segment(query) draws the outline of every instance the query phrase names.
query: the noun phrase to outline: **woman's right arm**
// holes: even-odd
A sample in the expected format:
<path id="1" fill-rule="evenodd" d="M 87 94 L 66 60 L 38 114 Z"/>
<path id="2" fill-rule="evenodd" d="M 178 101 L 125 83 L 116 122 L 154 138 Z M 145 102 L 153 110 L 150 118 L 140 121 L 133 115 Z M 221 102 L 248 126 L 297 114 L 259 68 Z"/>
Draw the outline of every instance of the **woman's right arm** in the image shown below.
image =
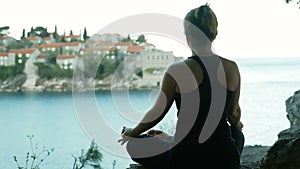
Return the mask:
<path id="1" fill-rule="evenodd" d="M 234 63 L 234 76 L 233 80 L 237 82 L 237 87 L 234 93 L 233 100 L 233 101 L 230 111 L 229 109 L 229 113 L 228 120 L 231 125 L 241 129 L 243 128 L 243 125 L 241 121 L 240 122 L 241 116 L 241 109 L 239 103 L 240 93 L 241 83 L 241 79 L 238 67 L 236 63 Z"/>

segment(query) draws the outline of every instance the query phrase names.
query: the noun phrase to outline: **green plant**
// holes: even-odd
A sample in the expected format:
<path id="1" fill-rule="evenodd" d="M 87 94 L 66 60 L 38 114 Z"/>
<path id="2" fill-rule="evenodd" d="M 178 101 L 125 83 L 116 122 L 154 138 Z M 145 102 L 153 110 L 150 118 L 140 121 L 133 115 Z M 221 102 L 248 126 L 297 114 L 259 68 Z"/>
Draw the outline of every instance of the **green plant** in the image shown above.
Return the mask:
<path id="1" fill-rule="evenodd" d="M 76 156 L 72 155 L 74 159 L 73 168 L 74 169 L 81 169 L 87 167 L 85 166 L 90 166 L 94 168 L 95 169 L 101 169 L 100 163 L 102 160 L 102 154 L 99 150 L 97 144 L 93 141 L 92 141 L 89 148 L 86 153 L 83 149 L 81 152 L 81 155 L 78 157 L 74 157 Z"/>
<path id="2" fill-rule="evenodd" d="M 73 74 L 73 70 L 66 70 L 62 69 L 59 65 L 55 64 L 50 64 L 36 63 L 37 68 L 38 66 L 38 71 L 37 71 L 40 78 L 44 79 L 61 78 L 72 78 Z"/>
<path id="3" fill-rule="evenodd" d="M 34 136 L 32 135 L 27 135 L 27 139 L 28 138 L 30 142 L 31 152 L 27 152 L 25 160 L 25 164 L 23 165 L 20 164 L 19 161 L 16 156 L 13 157 L 15 162 L 16 162 L 18 169 L 40 169 L 41 162 L 42 164 L 48 156 L 49 157 L 54 151 L 54 148 L 52 148 L 49 150 L 44 147 L 46 146 L 43 146 L 43 148 L 39 153 L 38 151 L 39 149 L 37 144 L 34 145 L 33 141 L 32 141 Z"/>

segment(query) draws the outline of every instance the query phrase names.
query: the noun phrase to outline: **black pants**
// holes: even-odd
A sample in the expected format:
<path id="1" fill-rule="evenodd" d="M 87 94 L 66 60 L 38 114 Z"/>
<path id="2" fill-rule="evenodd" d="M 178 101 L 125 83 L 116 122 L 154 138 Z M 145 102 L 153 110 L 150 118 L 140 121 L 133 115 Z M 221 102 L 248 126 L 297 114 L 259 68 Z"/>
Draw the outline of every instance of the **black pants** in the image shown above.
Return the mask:
<path id="1" fill-rule="evenodd" d="M 127 143 L 127 150 L 133 161 L 134 161 L 142 165 L 147 169 L 166 169 L 170 168 L 169 161 L 171 156 L 170 151 L 166 151 L 162 153 L 153 156 L 145 157 L 141 157 L 138 155 L 144 154 L 143 151 L 151 151 L 152 148 L 157 148 L 166 149 L 171 148 L 172 143 L 170 142 L 160 140 L 162 139 L 156 138 L 158 139 L 154 138 L 146 141 L 143 141 L 143 139 L 131 140 Z M 239 129 L 235 127 L 231 127 L 231 132 L 232 138 L 239 153 L 241 155 L 243 150 L 244 144 L 244 140 L 245 142 L 244 136 L 240 129 Z M 140 138 L 144 138 L 148 136 L 145 135 L 140 135 Z M 182 168 L 180 167 L 178 166 L 178 168 Z M 183 167 L 186 168 L 187 166 Z"/>
<path id="2" fill-rule="evenodd" d="M 235 142 L 235 144 L 237 148 L 239 151 L 239 152 L 241 156 L 244 146 L 244 144 L 245 140 L 244 135 L 241 130 L 235 127 L 231 127 L 231 131 L 232 137 Z"/>

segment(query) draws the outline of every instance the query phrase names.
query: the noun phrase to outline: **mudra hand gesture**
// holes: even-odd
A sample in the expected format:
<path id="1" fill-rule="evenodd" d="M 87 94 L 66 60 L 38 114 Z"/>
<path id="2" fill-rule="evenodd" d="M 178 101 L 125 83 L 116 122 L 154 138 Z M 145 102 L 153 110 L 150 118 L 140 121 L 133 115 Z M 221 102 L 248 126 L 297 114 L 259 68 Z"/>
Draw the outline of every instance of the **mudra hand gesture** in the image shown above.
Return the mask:
<path id="1" fill-rule="evenodd" d="M 123 127 L 121 134 L 122 138 L 118 140 L 118 143 L 122 142 L 121 143 L 121 145 L 125 144 L 130 138 L 130 137 L 134 137 L 133 136 L 132 128 Z"/>
<path id="2" fill-rule="evenodd" d="M 167 141 L 172 141 L 173 137 L 174 136 L 171 136 L 164 132 L 159 130 L 155 130 L 153 129 L 151 130 L 150 130 L 146 133 L 148 137 L 157 137 L 161 139 L 163 139 Z M 123 129 L 121 133 L 122 138 L 118 140 L 119 144 L 120 142 L 122 146 L 124 144 L 131 138 L 138 137 L 136 136 L 135 136 L 132 128 L 123 127 Z"/>
<path id="3" fill-rule="evenodd" d="M 168 141 L 172 141 L 173 137 L 174 136 L 171 136 L 164 132 L 160 130 L 149 130 L 147 133 L 148 136 L 153 137 L 157 137 L 161 139 L 167 140 Z"/>

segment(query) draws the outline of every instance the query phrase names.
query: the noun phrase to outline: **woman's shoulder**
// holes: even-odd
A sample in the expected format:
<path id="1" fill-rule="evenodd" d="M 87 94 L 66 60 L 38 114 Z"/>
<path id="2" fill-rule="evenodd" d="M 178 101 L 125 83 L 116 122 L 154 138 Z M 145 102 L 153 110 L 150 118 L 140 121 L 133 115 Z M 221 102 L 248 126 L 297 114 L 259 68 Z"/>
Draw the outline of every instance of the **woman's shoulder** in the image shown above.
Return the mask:
<path id="1" fill-rule="evenodd" d="M 219 56 L 222 62 L 227 63 L 225 64 L 237 65 L 235 61 L 234 60 L 223 57 Z"/>
<path id="2" fill-rule="evenodd" d="M 224 67 L 226 67 L 232 70 L 238 70 L 238 64 L 233 60 L 227 58 L 221 57 L 220 58 Z"/>
<path id="3" fill-rule="evenodd" d="M 183 59 L 185 60 L 178 61 L 171 64 L 167 67 L 165 73 L 175 77 L 181 77 L 179 76 L 186 77 L 186 75 L 191 73 L 192 67 L 190 61 L 192 59 Z"/>
<path id="4" fill-rule="evenodd" d="M 186 66 L 187 62 L 187 59 L 183 59 L 185 60 L 182 60 L 175 62 L 171 64 L 167 67 L 167 71 L 178 70 L 178 69 L 182 69 L 182 67 Z"/>

